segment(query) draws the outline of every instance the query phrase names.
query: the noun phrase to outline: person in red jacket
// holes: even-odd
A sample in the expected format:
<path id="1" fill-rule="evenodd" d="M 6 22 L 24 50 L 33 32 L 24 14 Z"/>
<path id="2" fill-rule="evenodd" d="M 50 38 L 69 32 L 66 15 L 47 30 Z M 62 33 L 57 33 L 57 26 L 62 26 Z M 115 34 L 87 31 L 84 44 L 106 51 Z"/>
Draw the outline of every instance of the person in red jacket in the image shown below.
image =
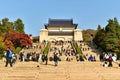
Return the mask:
<path id="1" fill-rule="evenodd" d="M 111 55 L 108 59 L 109 65 L 108 63 L 108 67 L 112 67 L 113 66 L 112 63 L 113 60 Z"/>

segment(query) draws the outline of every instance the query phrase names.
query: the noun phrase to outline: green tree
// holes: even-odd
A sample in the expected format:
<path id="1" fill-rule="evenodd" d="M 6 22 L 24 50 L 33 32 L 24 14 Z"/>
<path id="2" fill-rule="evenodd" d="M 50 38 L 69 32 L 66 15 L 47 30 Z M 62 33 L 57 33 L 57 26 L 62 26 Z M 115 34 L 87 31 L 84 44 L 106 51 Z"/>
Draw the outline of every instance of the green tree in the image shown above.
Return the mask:
<path id="1" fill-rule="evenodd" d="M 11 30 L 13 30 L 13 22 L 9 22 L 9 19 L 8 18 L 4 18 L 3 20 L 2 18 L 2 22 L 0 26 L 3 31 L 0 31 L 4 33 L 4 29 L 5 31 L 6 32 L 7 32 Z"/>
<path id="2" fill-rule="evenodd" d="M 17 48 L 13 50 L 13 52 L 14 54 L 18 54 L 21 50 L 22 48 L 21 47 L 17 47 Z"/>
<path id="3" fill-rule="evenodd" d="M 118 21 L 117 18 L 114 18 L 114 24 L 116 28 L 116 35 L 119 40 L 120 38 L 120 26 Z"/>
<path id="4" fill-rule="evenodd" d="M 24 25 L 21 19 L 17 19 L 14 23 L 14 29 L 20 33 L 24 33 Z"/>
<path id="5" fill-rule="evenodd" d="M 3 39 L 0 35 L 0 59 L 3 54 L 4 49 L 5 51 L 6 46 L 4 44 Z"/>
<path id="6" fill-rule="evenodd" d="M 93 40 L 98 46 L 101 46 L 103 41 L 106 34 L 105 29 L 104 31 L 104 27 L 102 30 L 101 25 L 98 25 L 97 32 Z"/>
<path id="7" fill-rule="evenodd" d="M 9 19 L 8 18 L 4 18 L 3 20 L 2 18 L 2 25 L 6 27 L 8 24 Z"/>
<path id="8" fill-rule="evenodd" d="M 120 26 L 118 20 L 117 22 L 117 18 L 113 18 L 115 19 L 110 19 L 109 18 L 108 23 L 105 27 L 105 30 L 104 28 L 102 29 L 101 30 L 99 25 L 98 28 L 95 38 L 94 39 L 94 41 L 95 43 L 104 50 L 108 52 L 113 52 L 117 53 L 120 52 Z"/>
<path id="9" fill-rule="evenodd" d="M 105 28 L 105 29 L 108 34 L 107 35 L 112 37 L 116 37 L 116 27 L 114 23 L 114 20 L 110 19 L 108 20 L 108 24 Z"/>
<path id="10" fill-rule="evenodd" d="M 102 25 L 98 25 L 97 31 L 100 31 L 102 29 L 101 26 Z"/>
<path id="11" fill-rule="evenodd" d="M 13 22 L 8 22 L 7 27 L 8 31 L 15 29 L 13 27 Z"/>

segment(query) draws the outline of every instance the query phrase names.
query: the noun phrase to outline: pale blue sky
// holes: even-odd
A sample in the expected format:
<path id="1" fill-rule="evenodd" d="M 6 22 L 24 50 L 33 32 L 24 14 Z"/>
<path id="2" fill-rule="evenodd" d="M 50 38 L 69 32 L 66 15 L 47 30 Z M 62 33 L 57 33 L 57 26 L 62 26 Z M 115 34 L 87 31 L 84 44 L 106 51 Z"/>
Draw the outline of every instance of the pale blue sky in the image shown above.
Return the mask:
<path id="1" fill-rule="evenodd" d="M 97 29 L 98 24 L 99 24 L 103 27 L 107 24 L 107 20 L 112 18 L 117 17 L 119 22 L 120 16 L 120 0 L 0 0 L 0 20 L 2 20 L 4 18 L 9 18 L 9 21 L 14 21 L 18 19 L 18 18 L 22 19 L 22 20 L 25 25 L 25 32 L 28 34 L 33 34 L 33 36 L 35 36 L 39 35 L 39 33 L 40 29 L 44 28 L 44 24 L 46 24 L 47 23 L 49 18 L 54 19 L 70 19 L 72 18 L 74 22 L 78 24 L 78 28 L 83 30 L 88 29 Z"/>

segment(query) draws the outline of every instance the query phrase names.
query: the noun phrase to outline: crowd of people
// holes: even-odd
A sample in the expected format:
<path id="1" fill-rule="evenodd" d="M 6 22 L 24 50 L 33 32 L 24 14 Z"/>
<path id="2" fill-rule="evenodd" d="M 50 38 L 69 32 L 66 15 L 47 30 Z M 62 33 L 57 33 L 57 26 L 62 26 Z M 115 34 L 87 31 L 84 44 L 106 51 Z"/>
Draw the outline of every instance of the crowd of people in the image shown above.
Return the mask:
<path id="1" fill-rule="evenodd" d="M 55 43 L 55 46 L 50 48 L 50 52 L 53 52 L 53 57 L 49 56 L 51 57 L 48 57 L 48 54 L 44 54 L 40 52 L 39 53 L 37 52 L 32 52 L 26 53 L 23 51 L 20 52 L 19 55 L 15 54 L 14 55 L 8 46 L 7 49 L 4 53 L 3 60 L 4 61 L 6 62 L 5 67 L 9 66 L 8 65 L 9 63 L 12 68 L 13 64 L 15 64 L 18 59 L 21 62 L 25 62 L 34 61 L 38 62 L 43 63 L 45 62 L 46 66 L 48 64 L 48 60 L 53 61 L 54 61 L 54 65 L 57 66 L 59 61 L 62 61 L 61 56 L 64 55 L 67 57 L 63 60 L 65 60 L 69 62 L 73 60 L 74 58 L 72 57 L 76 57 L 76 61 L 92 61 L 90 62 L 96 61 L 96 57 L 91 54 L 87 53 L 86 55 L 82 55 L 82 56 L 79 55 L 75 52 L 73 47 L 72 47 L 70 42 L 69 41 L 69 45 L 66 46 L 65 43 L 59 43 L 61 44 Z M 117 59 L 117 56 L 115 54 L 111 54 L 110 52 L 110 54 L 103 52 L 103 53 L 99 55 L 100 62 L 101 61 L 103 62 L 104 61 L 103 67 L 111 67 L 113 66 L 112 62 L 114 61 L 114 63 Z M 85 51 L 91 49 L 89 48 L 82 48 L 84 52 Z M 33 49 L 37 47 L 39 46 L 34 46 L 34 48 Z M 55 47 L 58 46 L 60 47 Z"/>
<path id="2" fill-rule="evenodd" d="M 57 62 L 62 60 L 61 57 L 62 56 L 64 55 L 66 58 L 63 59 L 67 61 L 72 61 L 73 60 L 73 56 L 77 55 L 76 54 L 73 48 L 70 44 L 70 41 L 68 46 L 67 44 L 66 46 L 66 43 L 62 43 L 58 42 L 60 43 L 54 43 L 54 46 L 50 48 L 50 52 L 52 52 L 53 56 L 54 57 L 50 57 L 50 61 L 54 60 L 53 61 L 55 62 L 55 66 L 56 65 L 59 63 Z"/>
<path id="3" fill-rule="evenodd" d="M 103 66 L 106 67 L 112 67 L 113 66 L 112 62 L 116 62 L 117 60 L 117 55 L 115 54 L 109 53 L 109 54 L 104 52 L 101 54 L 100 55 L 99 59 L 100 57 L 100 61 L 104 61 L 104 62 Z"/>

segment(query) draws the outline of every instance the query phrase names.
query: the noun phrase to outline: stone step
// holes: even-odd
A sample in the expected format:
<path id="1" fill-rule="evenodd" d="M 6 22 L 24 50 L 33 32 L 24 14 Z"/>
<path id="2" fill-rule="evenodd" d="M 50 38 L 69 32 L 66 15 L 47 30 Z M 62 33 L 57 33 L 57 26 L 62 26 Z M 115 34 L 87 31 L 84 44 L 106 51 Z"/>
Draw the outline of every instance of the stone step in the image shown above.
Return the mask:
<path id="1" fill-rule="evenodd" d="M 4 67 L 5 63 L 4 64 L 1 60 L 0 63 L 0 80 L 119 80 L 120 70 L 120 69 L 117 64 L 113 63 L 113 67 L 108 67 L 106 68 L 101 65 L 104 63 L 97 60 L 96 62 L 88 62 L 90 61 L 80 62 L 81 61 L 77 62 L 76 60 L 73 60 L 69 62 L 65 61 L 66 56 L 63 55 L 61 58 L 63 60 L 58 62 L 58 66 L 56 68 L 54 65 L 54 61 L 48 61 L 48 65 L 45 65 L 45 63 L 32 62 L 33 61 L 27 62 L 17 62 L 12 68 L 10 67 Z M 96 52 L 92 52 L 92 50 L 88 51 L 88 53 L 89 53 L 96 56 Z M 86 54 L 87 51 L 83 53 Z M 66 45 L 65 45 L 66 47 L 68 46 Z M 75 59 L 75 57 L 72 58 Z M 39 67 L 36 66 L 40 65 L 39 66 Z"/>
<path id="2" fill-rule="evenodd" d="M 58 67 L 54 67 L 50 65 L 44 65 L 40 64 L 40 68 L 39 69 L 36 67 L 32 65 L 36 65 L 36 63 L 34 62 L 18 62 L 16 65 L 16 67 L 10 68 L 10 70 L 8 67 L 5 71 L 6 75 L 4 74 L 1 75 L 6 76 L 4 79 L 5 80 L 44 80 L 42 79 L 47 80 L 62 80 L 60 79 L 65 80 L 70 80 L 68 79 L 75 80 L 96 80 L 94 79 L 101 80 L 103 75 L 104 77 L 104 79 L 107 80 L 113 80 L 112 77 L 117 77 L 113 79 L 118 80 L 116 79 L 120 80 L 118 79 L 120 78 L 115 76 L 119 76 L 119 74 L 120 70 L 117 68 L 105 68 L 101 66 L 100 68 L 100 66 L 101 62 L 80 62 L 72 61 L 70 62 L 63 61 L 59 62 L 59 63 Z M 8 71 L 12 71 L 7 73 L 7 69 L 9 69 Z M 52 65 L 55 62 L 51 62 Z M 111 75 L 108 79 L 107 76 L 108 76 Z M 93 75 L 95 76 L 90 76 Z"/>

